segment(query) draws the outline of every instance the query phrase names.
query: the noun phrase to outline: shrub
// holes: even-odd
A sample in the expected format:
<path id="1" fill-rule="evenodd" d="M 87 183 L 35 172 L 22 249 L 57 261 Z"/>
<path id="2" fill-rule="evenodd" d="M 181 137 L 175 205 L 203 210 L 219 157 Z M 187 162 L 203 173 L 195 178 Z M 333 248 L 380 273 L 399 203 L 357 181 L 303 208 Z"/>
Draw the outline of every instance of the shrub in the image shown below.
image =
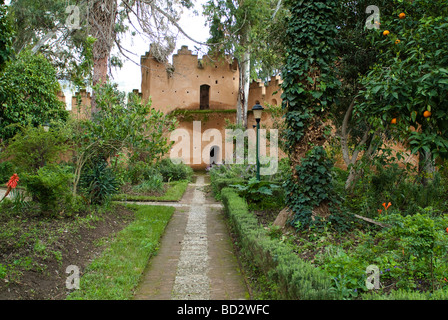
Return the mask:
<path id="1" fill-rule="evenodd" d="M 155 168 L 142 161 L 137 161 L 137 162 L 130 164 L 128 168 L 128 177 L 129 183 L 130 181 L 132 185 L 137 185 L 142 182 L 149 179 L 153 176 L 156 175 L 160 175 L 159 171 Z"/>
<path id="2" fill-rule="evenodd" d="M 53 164 L 60 160 L 60 155 L 68 150 L 67 137 L 61 128 L 52 129 L 46 133 L 42 127 L 38 127 L 28 126 L 22 131 L 16 134 L 2 155 L 2 158 L 8 158 L 19 169 L 24 172 L 36 173 L 38 169 L 46 165 Z"/>
<path id="3" fill-rule="evenodd" d="M 107 162 L 101 159 L 98 159 L 85 168 L 84 174 L 81 177 L 81 187 L 84 189 L 91 204 L 97 204 L 101 205 L 110 199 L 112 195 L 116 194 L 118 191 L 118 183 L 116 180 L 112 169 L 107 166 Z"/>
<path id="4" fill-rule="evenodd" d="M 251 178 L 247 183 L 230 185 L 232 187 L 236 189 L 239 194 L 248 201 L 249 204 L 259 207 L 272 206 L 278 205 L 280 207 L 283 205 L 284 197 L 282 190 L 279 185 L 272 183 L 268 181 L 259 181 L 255 178 Z"/>
<path id="5" fill-rule="evenodd" d="M 13 137 L 19 130 L 19 126 L 38 126 L 51 119 L 56 120 L 67 120 L 68 116 L 64 103 L 59 100 L 58 93 L 61 89 L 60 85 L 56 77 L 56 71 L 48 60 L 41 54 L 33 54 L 29 51 L 23 50 L 20 54 L 17 59 L 7 64 L 3 72 L 0 76 L 0 117 L 2 121 L 0 128 L 0 139 L 8 139 Z"/>
<path id="6" fill-rule="evenodd" d="M 23 175 L 22 181 L 26 188 L 26 191 L 31 194 L 33 200 L 39 202 L 41 206 L 41 212 L 51 215 L 55 213 L 58 207 L 58 204 L 62 202 L 63 204 L 71 202 L 70 183 L 73 178 L 73 175 L 65 170 L 65 168 L 57 166 L 46 166 L 39 169 L 36 174 Z"/>
<path id="7" fill-rule="evenodd" d="M 6 183 L 13 173 L 15 173 L 15 166 L 9 161 L 5 161 L 0 163 L 0 185 L 6 184 Z"/>
<path id="8" fill-rule="evenodd" d="M 164 188 L 163 177 L 159 174 L 155 174 L 147 178 L 141 183 L 133 187 L 134 192 L 143 193 L 160 192 L 164 190 Z"/>
<path id="9" fill-rule="evenodd" d="M 193 175 L 193 171 L 190 167 L 183 163 L 176 164 L 172 162 L 170 158 L 164 158 L 159 162 L 155 165 L 158 170 L 162 176 L 165 182 L 174 181 L 186 180 L 190 181 Z"/>
<path id="10" fill-rule="evenodd" d="M 284 243 L 271 239 L 267 232 L 263 227 L 259 226 L 257 218 L 253 215 L 249 213 L 247 203 L 232 188 L 223 188 L 222 195 L 225 210 L 236 233 L 242 252 L 251 263 L 262 270 L 267 277 L 278 284 L 278 294 L 281 299 L 299 299 L 303 300 L 312 299 L 332 299 L 336 297 L 334 292 L 331 288 L 331 281 L 328 274 L 309 263 L 301 259 Z"/>

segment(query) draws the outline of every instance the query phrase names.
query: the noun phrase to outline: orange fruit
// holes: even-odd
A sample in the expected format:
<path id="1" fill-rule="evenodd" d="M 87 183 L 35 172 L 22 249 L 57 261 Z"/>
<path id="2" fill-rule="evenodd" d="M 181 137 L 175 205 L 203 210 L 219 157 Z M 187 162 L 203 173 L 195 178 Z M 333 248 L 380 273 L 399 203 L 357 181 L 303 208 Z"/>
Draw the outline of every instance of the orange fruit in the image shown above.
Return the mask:
<path id="1" fill-rule="evenodd" d="M 386 29 L 383 33 L 384 36 L 387 36 L 390 32 L 387 30 Z"/>
<path id="2" fill-rule="evenodd" d="M 404 13 L 400 13 L 399 16 L 400 19 L 404 19 L 406 16 L 406 14 Z"/>
<path id="3" fill-rule="evenodd" d="M 397 123 L 397 119 L 395 118 L 394 117 L 391 121 L 391 124 L 396 124 Z"/>
<path id="4" fill-rule="evenodd" d="M 423 113 L 423 115 L 426 119 L 427 118 L 431 116 L 431 112 L 427 110 Z"/>

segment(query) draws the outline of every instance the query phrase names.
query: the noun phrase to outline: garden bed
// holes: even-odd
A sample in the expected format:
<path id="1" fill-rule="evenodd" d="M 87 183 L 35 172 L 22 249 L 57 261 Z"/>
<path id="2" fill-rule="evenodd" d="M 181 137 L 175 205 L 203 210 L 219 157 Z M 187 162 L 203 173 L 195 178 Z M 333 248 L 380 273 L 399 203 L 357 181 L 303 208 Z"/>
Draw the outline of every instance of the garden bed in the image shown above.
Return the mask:
<path id="1" fill-rule="evenodd" d="M 86 213 L 81 217 L 47 219 L 37 216 L 24 214 L 20 216 L 8 216 L 6 212 L 0 213 L 0 300 L 61 300 L 65 299 L 68 292 L 65 282 L 69 274 L 65 273 L 67 266 L 72 265 L 78 266 L 81 272 L 95 257 L 101 253 L 117 232 L 127 226 L 134 218 L 134 212 L 121 205 L 116 205 L 102 213 Z"/>
<path id="2" fill-rule="evenodd" d="M 142 193 L 131 192 L 129 193 L 121 193 L 113 196 L 111 200 L 118 201 L 153 201 L 172 202 L 176 202 L 181 200 L 183 195 L 185 192 L 189 182 L 185 180 L 183 181 L 176 181 L 165 183 L 164 192 Z"/>

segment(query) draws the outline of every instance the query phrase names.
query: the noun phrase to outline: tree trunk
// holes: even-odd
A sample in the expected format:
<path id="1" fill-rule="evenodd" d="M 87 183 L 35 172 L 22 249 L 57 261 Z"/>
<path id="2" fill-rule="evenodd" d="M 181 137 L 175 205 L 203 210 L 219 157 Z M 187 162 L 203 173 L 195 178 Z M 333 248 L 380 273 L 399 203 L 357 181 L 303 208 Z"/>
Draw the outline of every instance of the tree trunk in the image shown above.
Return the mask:
<path id="1" fill-rule="evenodd" d="M 94 63 L 92 81 L 93 86 L 107 82 L 108 64 L 109 58 L 116 35 L 115 31 L 114 31 L 117 13 L 117 5 L 116 0 L 99 0 L 94 3 L 90 17 L 91 34 L 96 40 L 93 46 L 93 65 Z M 97 111 L 97 107 L 95 90 L 93 90 L 92 99 L 92 115 Z"/>
<path id="2" fill-rule="evenodd" d="M 242 69 L 241 71 L 243 75 L 242 80 L 242 85 L 244 92 L 243 102 L 242 104 L 243 108 L 243 113 L 242 124 L 244 128 L 247 128 L 247 123 L 248 101 L 249 94 L 250 78 L 250 54 L 249 50 L 246 50 L 243 57 L 243 62 Z"/>
<path id="3" fill-rule="evenodd" d="M 241 61 L 239 61 L 239 91 L 237 105 L 237 124 L 241 125 L 245 128 L 247 128 L 247 121 L 248 101 L 250 81 L 250 51 L 249 40 L 250 26 L 246 24 L 242 29 L 242 39 L 241 46 L 244 48 L 244 52 L 242 56 Z"/>
<path id="4" fill-rule="evenodd" d="M 104 56 L 104 57 L 96 59 L 94 61 L 93 73 L 92 82 L 93 87 L 94 87 L 99 84 L 99 85 L 103 85 L 107 80 L 108 60 L 108 56 Z M 97 107 L 96 98 L 96 93 L 94 89 L 92 93 L 91 106 L 91 113 L 94 114 L 98 111 Z"/>
<path id="5" fill-rule="evenodd" d="M 433 161 L 431 152 L 426 152 L 422 150 L 419 153 L 418 173 L 421 178 L 421 182 L 425 187 L 431 179 L 432 175 L 435 171 L 435 166 Z"/>

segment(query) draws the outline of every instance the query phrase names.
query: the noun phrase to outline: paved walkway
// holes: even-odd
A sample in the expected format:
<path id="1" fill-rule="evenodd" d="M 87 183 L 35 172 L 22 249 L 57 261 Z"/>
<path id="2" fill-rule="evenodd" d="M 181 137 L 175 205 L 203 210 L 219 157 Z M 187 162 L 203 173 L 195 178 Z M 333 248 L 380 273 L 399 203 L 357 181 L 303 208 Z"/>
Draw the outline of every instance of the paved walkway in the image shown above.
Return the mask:
<path id="1" fill-rule="evenodd" d="M 134 298 L 140 300 L 227 300 L 248 299 L 249 295 L 244 279 L 240 271 L 222 211 L 222 205 L 206 195 L 203 189 L 207 184 L 209 177 L 204 175 L 196 175 L 194 183 L 190 183 L 181 201 L 177 203 L 150 203 L 161 205 L 168 205 L 176 208 L 161 240 L 160 248 L 156 256 L 152 257 Z"/>

